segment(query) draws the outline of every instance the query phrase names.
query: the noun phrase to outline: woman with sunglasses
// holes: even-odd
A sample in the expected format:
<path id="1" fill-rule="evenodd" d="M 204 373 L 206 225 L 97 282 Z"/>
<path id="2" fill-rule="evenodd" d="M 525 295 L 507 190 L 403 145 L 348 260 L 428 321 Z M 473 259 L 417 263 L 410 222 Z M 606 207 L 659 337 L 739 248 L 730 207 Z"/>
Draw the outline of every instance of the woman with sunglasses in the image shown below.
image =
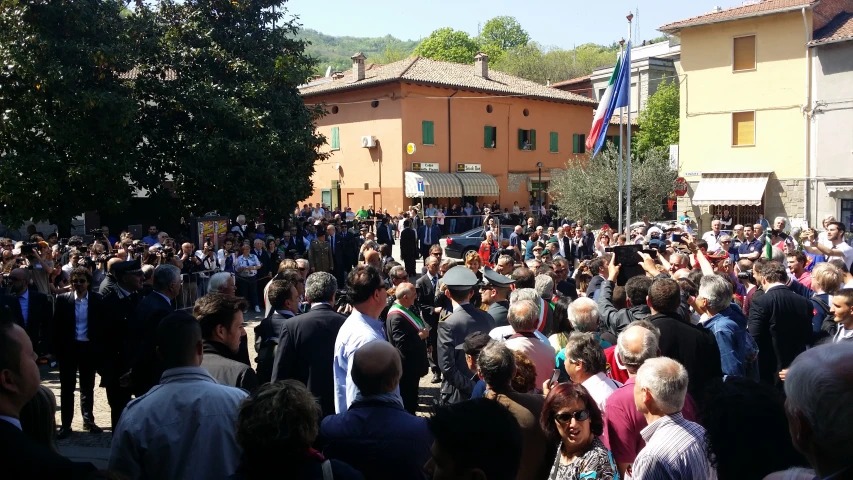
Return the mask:
<path id="1" fill-rule="evenodd" d="M 583 386 L 571 383 L 562 383 L 554 386 L 548 391 L 540 418 L 541 427 L 550 441 L 560 444 L 550 472 L 549 480 L 576 480 L 581 479 L 612 480 L 616 475 L 616 468 L 609 453 L 599 437 L 603 432 L 603 420 L 601 412 L 589 393 Z"/>

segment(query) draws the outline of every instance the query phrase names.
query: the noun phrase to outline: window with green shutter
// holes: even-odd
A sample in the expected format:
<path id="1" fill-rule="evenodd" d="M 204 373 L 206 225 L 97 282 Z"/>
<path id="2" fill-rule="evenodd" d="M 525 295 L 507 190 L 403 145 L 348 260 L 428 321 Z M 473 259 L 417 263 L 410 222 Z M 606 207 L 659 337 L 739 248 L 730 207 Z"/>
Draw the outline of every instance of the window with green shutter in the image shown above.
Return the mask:
<path id="1" fill-rule="evenodd" d="M 531 150 L 536 150 L 536 130 L 530 130 L 529 133 Z"/>
<path id="2" fill-rule="evenodd" d="M 334 150 L 339 150 L 340 148 L 339 131 L 339 127 L 332 127 L 331 138 L 331 149 Z"/>
<path id="3" fill-rule="evenodd" d="M 496 148 L 496 138 L 497 128 L 493 126 L 484 126 L 484 148 L 491 149 Z"/>
<path id="4" fill-rule="evenodd" d="M 536 150 L 536 130 L 529 130 L 519 129 L 519 150 Z"/>
<path id="5" fill-rule="evenodd" d="M 550 132 L 550 152 L 554 153 L 558 153 L 559 151 L 558 132 Z"/>
<path id="6" fill-rule="evenodd" d="M 430 121 L 422 121 L 422 145 L 434 145 L 434 122 Z"/>
<path id="7" fill-rule="evenodd" d="M 575 154 L 581 154 L 585 153 L 585 134 L 573 134 L 573 147 L 572 152 Z"/>

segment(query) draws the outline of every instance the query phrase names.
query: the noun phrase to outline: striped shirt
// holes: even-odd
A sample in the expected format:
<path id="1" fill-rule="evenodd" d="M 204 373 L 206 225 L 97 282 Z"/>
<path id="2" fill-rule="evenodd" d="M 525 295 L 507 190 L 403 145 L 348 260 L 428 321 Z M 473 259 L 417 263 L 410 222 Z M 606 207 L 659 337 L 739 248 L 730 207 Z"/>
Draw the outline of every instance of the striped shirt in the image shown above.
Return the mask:
<path id="1" fill-rule="evenodd" d="M 659 419 L 644 428 L 640 433 L 647 444 L 640 452 L 632 466 L 632 478 L 638 480 L 678 479 L 709 480 L 717 480 L 716 470 L 709 462 L 706 455 L 705 430 L 702 426 L 687 420 L 679 412 Z"/>

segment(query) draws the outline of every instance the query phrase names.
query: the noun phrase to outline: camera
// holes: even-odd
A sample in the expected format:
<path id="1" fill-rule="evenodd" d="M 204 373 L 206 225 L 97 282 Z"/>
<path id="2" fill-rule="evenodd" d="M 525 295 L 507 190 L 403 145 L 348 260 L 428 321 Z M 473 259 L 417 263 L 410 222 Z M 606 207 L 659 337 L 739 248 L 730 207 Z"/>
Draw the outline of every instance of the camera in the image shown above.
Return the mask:
<path id="1" fill-rule="evenodd" d="M 23 243 L 20 248 L 22 254 L 25 255 L 31 255 L 34 253 L 35 249 L 39 247 L 38 243 L 34 242 L 26 242 L 28 243 Z"/>

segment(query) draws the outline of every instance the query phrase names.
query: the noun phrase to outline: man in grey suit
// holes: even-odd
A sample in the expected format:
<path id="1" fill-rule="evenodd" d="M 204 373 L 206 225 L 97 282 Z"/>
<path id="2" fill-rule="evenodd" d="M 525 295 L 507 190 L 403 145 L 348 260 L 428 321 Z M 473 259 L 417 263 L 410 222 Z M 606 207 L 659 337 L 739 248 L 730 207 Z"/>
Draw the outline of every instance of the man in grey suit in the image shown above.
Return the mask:
<path id="1" fill-rule="evenodd" d="M 472 372 L 468 369 L 463 350 L 455 348 L 463 343 L 467 335 L 477 331 L 487 333 L 494 328 L 495 322 L 489 314 L 473 307 L 469 302 L 478 279 L 467 267 L 459 266 L 450 269 L 442 279 L 447 287 L 447 294 L 453 303 L 453 313 L 443 322 L 438 324 L 438 350 L 439 364 L 444 378 L 441 387 L 441 404 L 456 403 L 470 399 L 475 383 Z"/>
<path id="2" fill-rule="evenodd" d="M 494 319 L 495 325 L 497 327 L 509 325 L 507 318 L 509 303 L 508 297 L 515 280 L 509 278 L 496 272 L 489 267 L 485 267 L 483 276 L 484 284 L 480 287 L 480 291 L 483 303 L 488 305 L 487 313 Z"/>

